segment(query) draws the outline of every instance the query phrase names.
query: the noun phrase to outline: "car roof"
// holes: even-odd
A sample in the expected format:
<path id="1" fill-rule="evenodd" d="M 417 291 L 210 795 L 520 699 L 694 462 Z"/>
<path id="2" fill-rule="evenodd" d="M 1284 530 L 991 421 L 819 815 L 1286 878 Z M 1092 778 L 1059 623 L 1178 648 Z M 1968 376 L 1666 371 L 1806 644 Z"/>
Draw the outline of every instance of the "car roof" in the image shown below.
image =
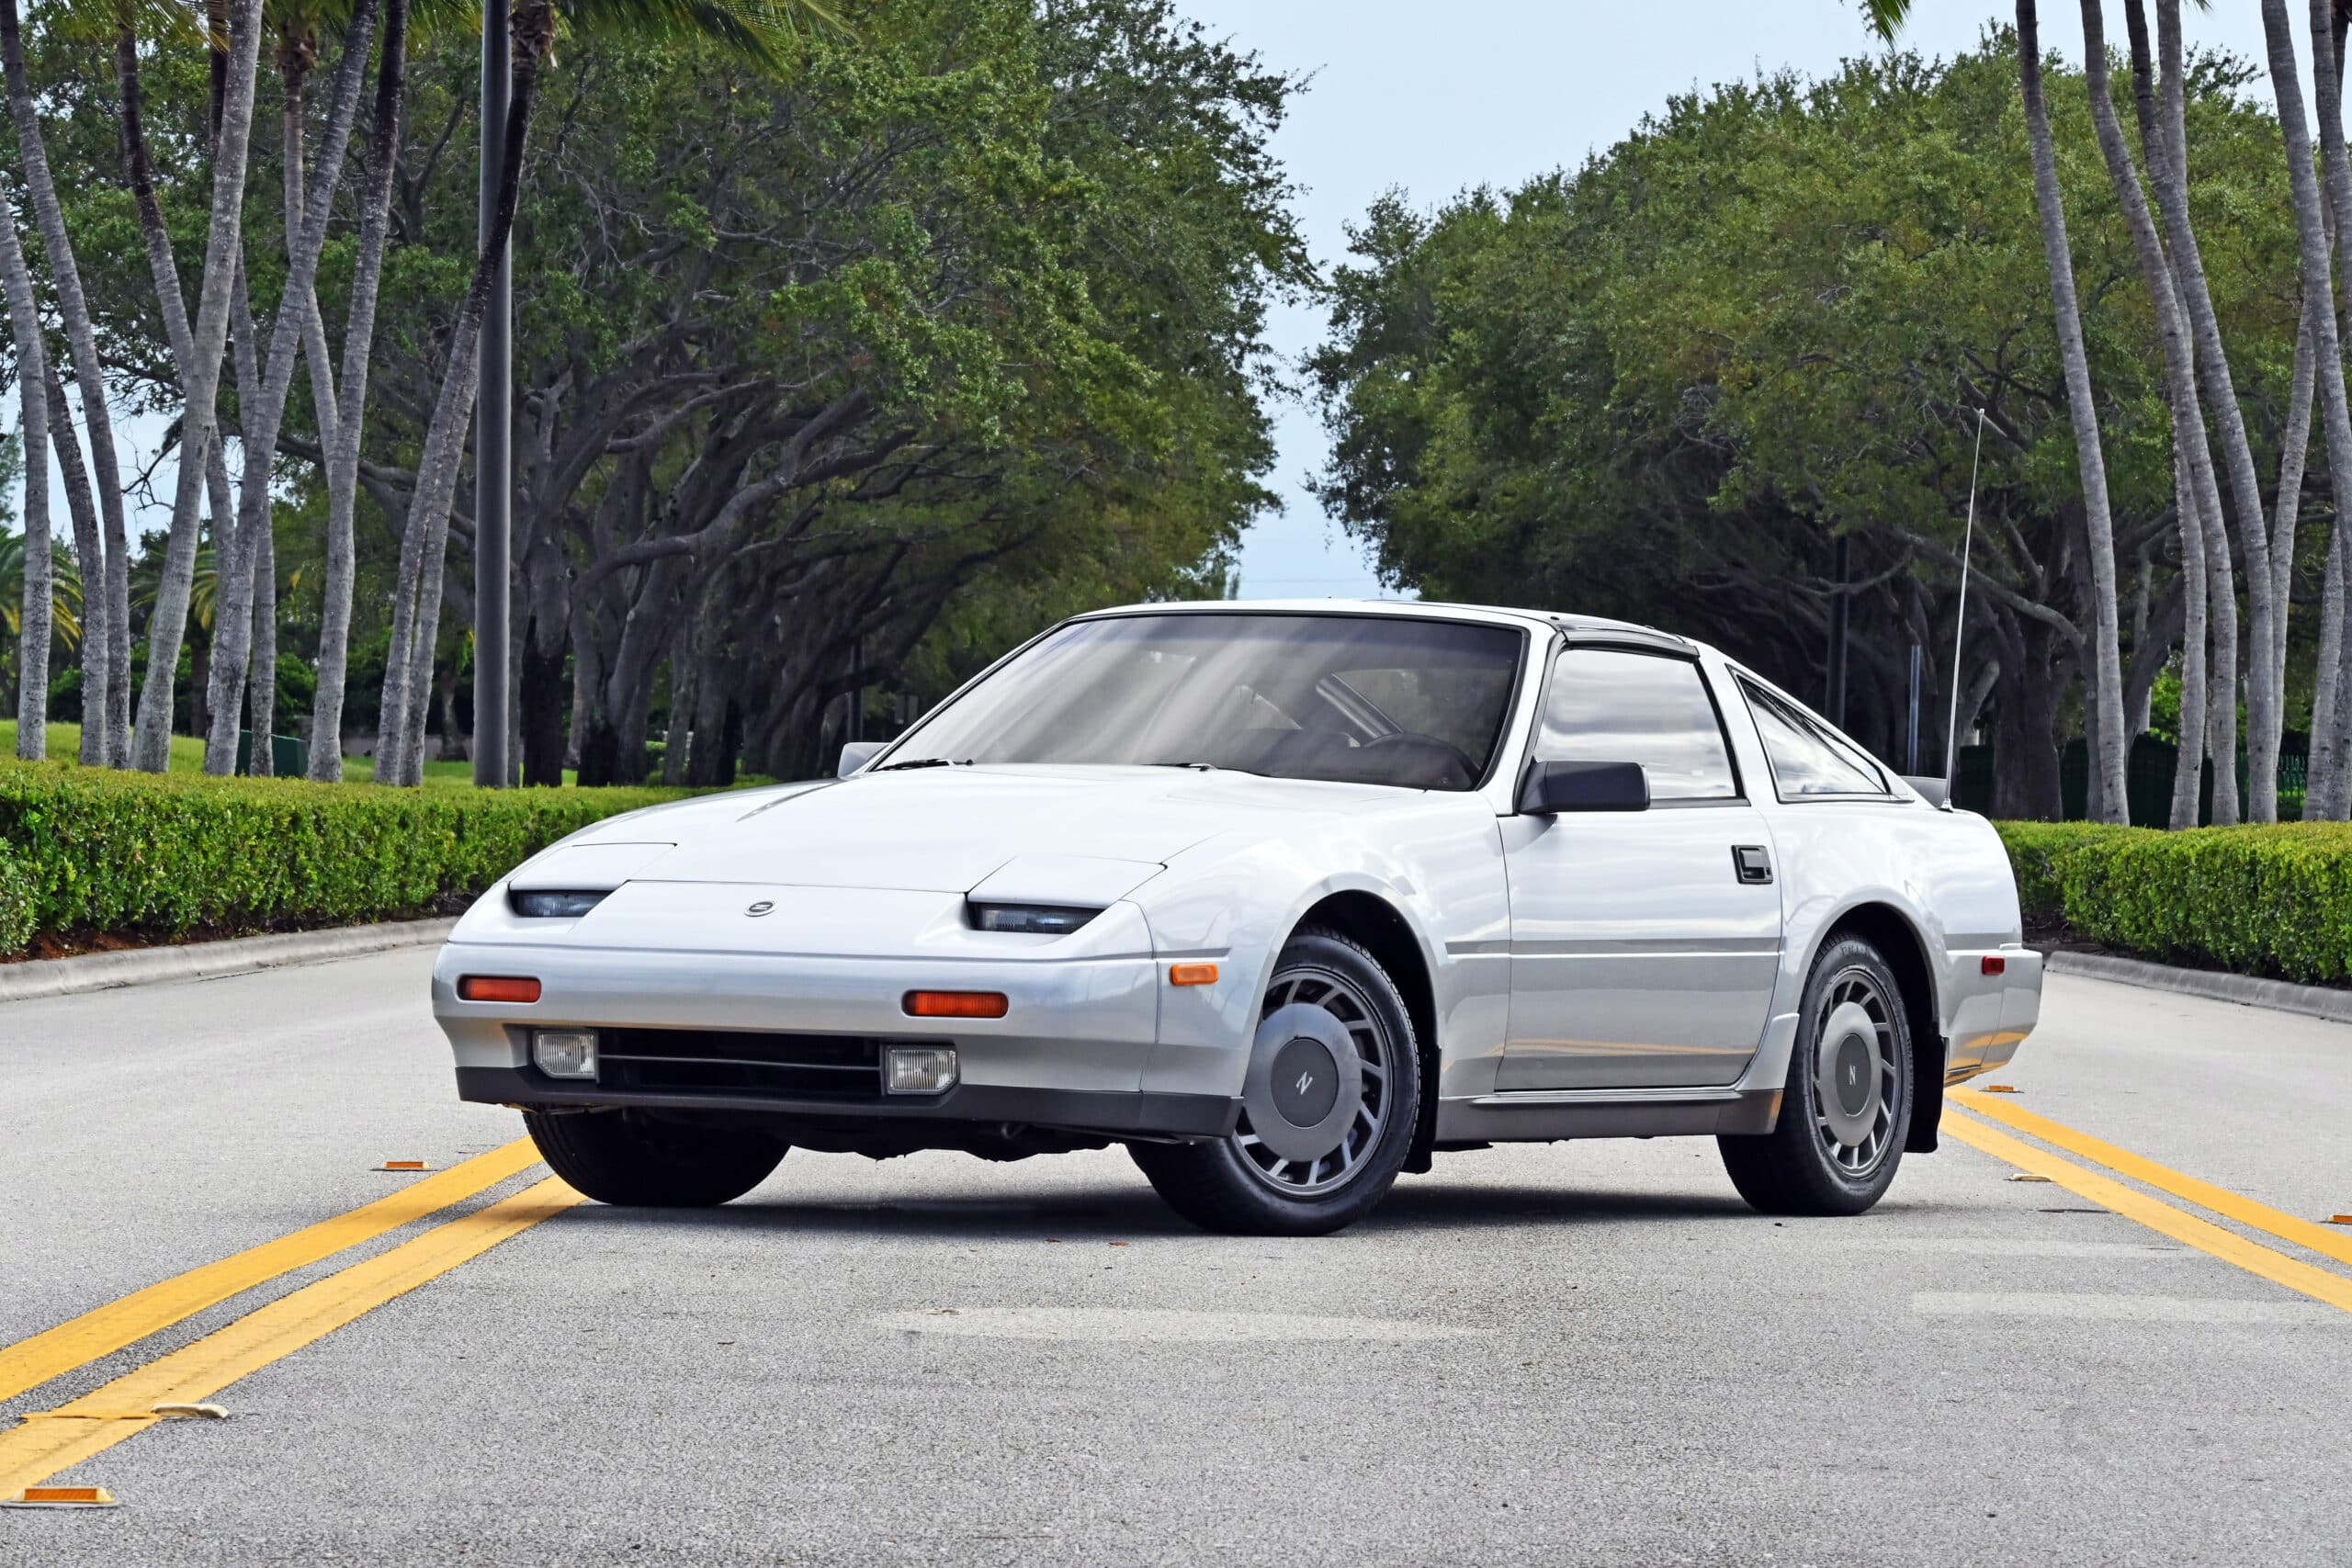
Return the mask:
<path id="1" fill-rule="evenodd" d="M 1296 599 L 1172 601 L 1109 607 L 1075 618 L 1170 613 L 1236 613 L 1363 615 L 1508 624 L 1559 630 L 1572 640 L 1649 647 L 1691 654 L 1702 652 L 1705 646 L 1677 635 L 1632 622 L 1571 613 L 1430 601 L 1326 598 Z"/>

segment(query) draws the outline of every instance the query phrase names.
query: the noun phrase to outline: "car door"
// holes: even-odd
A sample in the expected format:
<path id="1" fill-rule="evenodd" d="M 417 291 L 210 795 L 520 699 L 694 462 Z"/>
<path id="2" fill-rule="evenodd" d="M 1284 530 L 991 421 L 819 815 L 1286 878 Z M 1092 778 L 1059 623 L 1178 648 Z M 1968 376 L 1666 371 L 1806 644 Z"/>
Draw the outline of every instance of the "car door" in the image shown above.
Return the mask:
<path id="1" fill-rule="evenodd" d="M 1696 660 L 1645 650 L 1573 646 L 1555 656 L 1532 756 L 1534 761 L 1636 761 L 1646 773 L 1651 805 L 1643 811 L 1522 813 L 1503 822 L 1511 912 L 1511 991 L 1508 1041 L 1497 1087 L 1501 1091 L 1724 1085 L 1735 1080 L 1760 1043 L 1779 965 L 1782 912 L 1767 821 L 1745 792 L 1714 697 Z"/>

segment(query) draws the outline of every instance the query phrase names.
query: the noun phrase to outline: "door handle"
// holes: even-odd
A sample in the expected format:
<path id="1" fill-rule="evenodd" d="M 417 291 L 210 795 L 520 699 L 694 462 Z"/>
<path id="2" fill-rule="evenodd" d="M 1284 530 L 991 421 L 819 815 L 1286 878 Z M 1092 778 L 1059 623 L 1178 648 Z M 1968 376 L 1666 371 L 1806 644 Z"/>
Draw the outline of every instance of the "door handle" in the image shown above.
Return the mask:
<path id="1" fill-rule="evenodd" d="M 1747 885 L 1770 885 L 1773 881 L 1773 874 L 1769 849 L 1764 846 L 1749 845 L 1734 845 L 1732 852 L 1737 881 Z"/>

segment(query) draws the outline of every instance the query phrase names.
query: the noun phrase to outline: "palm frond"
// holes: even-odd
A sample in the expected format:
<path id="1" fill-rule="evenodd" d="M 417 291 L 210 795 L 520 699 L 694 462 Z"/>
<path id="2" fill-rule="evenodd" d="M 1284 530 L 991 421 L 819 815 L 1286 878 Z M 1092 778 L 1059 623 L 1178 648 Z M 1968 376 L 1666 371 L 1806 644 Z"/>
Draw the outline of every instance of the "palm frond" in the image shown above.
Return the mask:
<path id="1" fill-rule="evenodd" d="M 1867 24 L 1879 38 L 1891 43 L 1906 20 L 1911 7 L 1910 0 L 1857 0 Z"/>
<path id="2" fill-rule="evenodd" d="M 831 0 L 559 0 L 559 9 L 568 28 L 583 34 L 712 41 L 768 70 L 781 69 L 788 63 L 802 32 L 819 28 L 844 34 L 850 31 Z"/>

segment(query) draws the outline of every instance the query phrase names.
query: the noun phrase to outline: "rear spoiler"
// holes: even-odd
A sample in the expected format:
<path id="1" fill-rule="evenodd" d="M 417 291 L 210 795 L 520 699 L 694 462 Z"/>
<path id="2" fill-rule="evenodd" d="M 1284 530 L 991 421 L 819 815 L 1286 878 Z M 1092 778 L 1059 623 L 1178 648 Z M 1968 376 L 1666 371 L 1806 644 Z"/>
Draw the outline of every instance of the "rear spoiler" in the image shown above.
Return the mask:
<path id="1" fill-rule="evenodd" d="M 1904 782 L 1930 805 L 1941 809 L 1951 810 L 1949 781 L 1941 777 L 1903 775 Z"/>

